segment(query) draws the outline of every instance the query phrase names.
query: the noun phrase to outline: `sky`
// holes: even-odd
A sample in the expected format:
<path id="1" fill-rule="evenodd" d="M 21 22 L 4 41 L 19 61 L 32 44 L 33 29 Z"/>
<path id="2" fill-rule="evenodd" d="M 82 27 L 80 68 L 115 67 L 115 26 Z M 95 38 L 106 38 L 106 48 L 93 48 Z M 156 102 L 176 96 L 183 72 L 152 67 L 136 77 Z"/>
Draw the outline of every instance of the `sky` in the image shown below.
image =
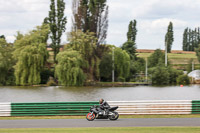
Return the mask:
<path id="1" fill-rule="evenodd" d="M 137 21 L 137 29 L 138 31 L 136 39 L 136 44 L 138 49 L 158 49 L 156 48 L 164 49 L 164 39 L 170 20 L 173 24 L 174 28 L 174 40 L 172 48 L 174 50 L 182 50 L 182 38 L 183 32 L 186 27 L 192 28 L 199 27 L 200 21 L 200 9 L 200 0 L 106 0 L 109 7 L 109 20 L 108 35 L 106 41 L 107 44 L 112 44 L 117 46 L 121 46 L 127 40 L 126 35 L 128 29 L 128 25 L 130 21 L 136 19 Z M 50 0 L 0 0 L 0 35 L 5 35 L 8 42 L 14 42 L 17 31 L 19 31 L 25 34 L 36 27 L 42 23 L 44 18 L 48 16 Z M 72 12 L 71 10 L 72 0 L 65 0 L 66 6 L 65 14 L 68 20 L 67 26 L 67 30 L 64 34 L 62 38 L 62 42 L 63 44 L 67 42 L 67 32 L 70 32 L 72 21 L 71 23 Z"/>

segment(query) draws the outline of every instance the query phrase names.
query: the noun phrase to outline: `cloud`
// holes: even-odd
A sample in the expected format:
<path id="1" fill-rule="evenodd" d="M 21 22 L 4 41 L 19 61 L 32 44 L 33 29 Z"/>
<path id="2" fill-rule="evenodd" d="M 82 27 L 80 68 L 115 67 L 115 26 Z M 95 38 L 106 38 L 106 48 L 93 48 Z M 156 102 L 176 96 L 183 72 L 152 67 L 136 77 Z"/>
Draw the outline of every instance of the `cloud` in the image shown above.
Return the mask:
<path id="1" fill-rule="evenodd" d="M 198 9 L 200 5 L 200 0 L 165 0 L 167 1 L 159 0 L 141 0 L 139 1 L 127 0 L 123 2 L 120 0 L 110 0 L 109 4 L 113 7 L 109 9 L 111 17 L 110 18 L 109 29 L 108 42 L 112 42 L 114 44 L 119 46 L 119 45 L 123 44 L 126 39 L 126 35 L 128 24 L 131 20 L 136 19 L 138 23 L 137 24 L 138 31 L 137 40 L 137 44 L 138 48 L 153 48 L 151 49 L 159 48 L 163 48 L 164 37 L 167 31 L 167 27 L 172 20 L 174 27 L 174 35 L 175 39 L 173 47 L 175 49 L 182 49 L 182 36 L 183 32 L 186 27 L 195 27 L 199 26 L 200 17 L 198 17 L 200 13 Z M 118 30 L 120 32 L 114 32 Z M 114 37 L 115 34 L 118 37 Z"/>
<path id="2" fill-rule="evenodd" d="M 15 37 L 14 38 L 14 34 L 16 34 L 16 31 L 27 32 L 32 29 L 38 25 L 42 25 L 41 24 L 43 20 L 48 14 L 49 4 L 49 0 L 0 0 L 0 17 L 1 15 L 0 22 L 0 34 L 5 34 L 8 41 L 9 42 L 13 42 Z"/>
<path id="3" fill-rule="evenodd" d="M 141 29 L 142 30 L 150 31 L 153 32 L 151 31 L 162 32 L 163 30 L 167 31 L 166 30 L 169 24 L 169 22 L 172 22 L 173 24 L 174 29 L 181 29 L 187 27 L 187 22 L 182 20 L 174 19 L 167 18 L 163 18 L 161 19 L 157 19 L 152 21 L 150 20 L 146 20 L 142 22 L 141 23 L 139 26 Z"/>
<path id="4" fill-rule="evenodd" d="M 200 4 L 200 0 L 123 0 L 107 0 L 109 7 L 109 25 L 107 41 L 108 44 L 113 44 L 119 46 L 123 44 L 126 40 L 126 34 L 128 29 L 128 25 L 131 20 L 136 19 L 138 23 L 137 24 L 138 31 L 137 38 L 137 44 L 138 48 L 149 48 L 153 49 L 158 48 L 162 48 L 164 41 L 164 37 L 166 33 L 169 22 L 172 21 L 174 25 L 174 37 L 175 39 L 173 47 L 175 49 L 181 49 L 182 37 L 183 32 L 186 27 L 190 27 L 193 28 L 199 26 L 200 17 L 199 19 L 200 9 L 199 11 Z M 44 18 L 48 15 L 50 0 L 0 0 L 0 35 L 4 34 L 9 42 L 13 42 L 16 31 L 20 31 L 25 33 L 31 30 L 38 25 L 42 25 L 41 24 Z M 66 6 L 65 14 L 68 20 L 67 27 L 67 32 L 71 31 L 71 18 L 72 14 L 71 10 L 72 0 L 65 0 Z M 66 42 L 66 34 L 65 32 L 62 38 L 62 42 Z"/>
<path id="5" fill-rule="evenodd" d="M 168 17 L 179 19 L 179 17 L 184 17 L 182 16 L 186 14 L 184 13 L 188 13 L 185 17 L 187 18 L 188 17 L 195 16 L 190 13 L 192 12 L 196 14 L 199 14 L 200 11 L 198 10 L 200 5 L 200 1 L 198 0 L 141 0 L 141 3 L 137 6 L 134 7 L 134 9 L 132 9 L 132 15 L 138 18 L 147 19 L 156 19 Z M 190 15 L 191 16 L 187 15 L 190 14 Z"/>

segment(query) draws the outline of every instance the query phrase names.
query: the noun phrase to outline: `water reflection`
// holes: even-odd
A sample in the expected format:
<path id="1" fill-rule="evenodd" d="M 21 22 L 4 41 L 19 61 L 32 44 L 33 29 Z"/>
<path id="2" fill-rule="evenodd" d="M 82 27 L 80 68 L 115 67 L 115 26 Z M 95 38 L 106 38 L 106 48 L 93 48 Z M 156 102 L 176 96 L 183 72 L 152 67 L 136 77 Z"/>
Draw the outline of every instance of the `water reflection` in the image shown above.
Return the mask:
<path id="1" fill-rule="evenodd" d="M 117 101 L 121 100 L 125 101 L 134 100 L 199 100 L 200 98 L 200 86 L 196 85 L 194 86 L 189 86 L 181 87 L 177 86 L 167 87 L 152 87 L 148 86 L 126 87 L 110 87 L 106 88 L 92 87 L 0 87 L 0 102 L 54 102 L 75 101 L 98 101 L 99 98 L 103 98 L 110 101 Z"/>

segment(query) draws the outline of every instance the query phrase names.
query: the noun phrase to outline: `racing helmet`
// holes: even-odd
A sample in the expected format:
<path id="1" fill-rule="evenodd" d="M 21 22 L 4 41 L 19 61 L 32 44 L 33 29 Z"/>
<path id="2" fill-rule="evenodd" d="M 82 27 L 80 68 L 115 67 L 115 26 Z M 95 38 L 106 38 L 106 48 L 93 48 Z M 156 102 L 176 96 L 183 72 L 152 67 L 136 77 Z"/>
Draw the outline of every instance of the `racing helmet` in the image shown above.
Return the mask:
<path id="1" fill-rule="evenodd" d="M 99 101 L 99 104 L 102 104 L 104 101 L 105 100 L 101 98 Z"/>

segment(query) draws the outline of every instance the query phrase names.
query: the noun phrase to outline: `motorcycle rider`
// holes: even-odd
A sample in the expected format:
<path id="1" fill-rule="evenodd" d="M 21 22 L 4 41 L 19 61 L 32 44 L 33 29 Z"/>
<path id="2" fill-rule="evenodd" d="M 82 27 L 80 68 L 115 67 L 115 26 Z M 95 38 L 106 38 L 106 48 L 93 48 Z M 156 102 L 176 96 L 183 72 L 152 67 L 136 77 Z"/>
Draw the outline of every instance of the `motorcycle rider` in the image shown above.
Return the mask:
<path id="1" fill-rule="evenodd" d="M 105 110 L 105 114 L 108 115 L 110 106 L 105 100 L 101 98 L 99 101 L 100 107 L 104 112 Z"/>

